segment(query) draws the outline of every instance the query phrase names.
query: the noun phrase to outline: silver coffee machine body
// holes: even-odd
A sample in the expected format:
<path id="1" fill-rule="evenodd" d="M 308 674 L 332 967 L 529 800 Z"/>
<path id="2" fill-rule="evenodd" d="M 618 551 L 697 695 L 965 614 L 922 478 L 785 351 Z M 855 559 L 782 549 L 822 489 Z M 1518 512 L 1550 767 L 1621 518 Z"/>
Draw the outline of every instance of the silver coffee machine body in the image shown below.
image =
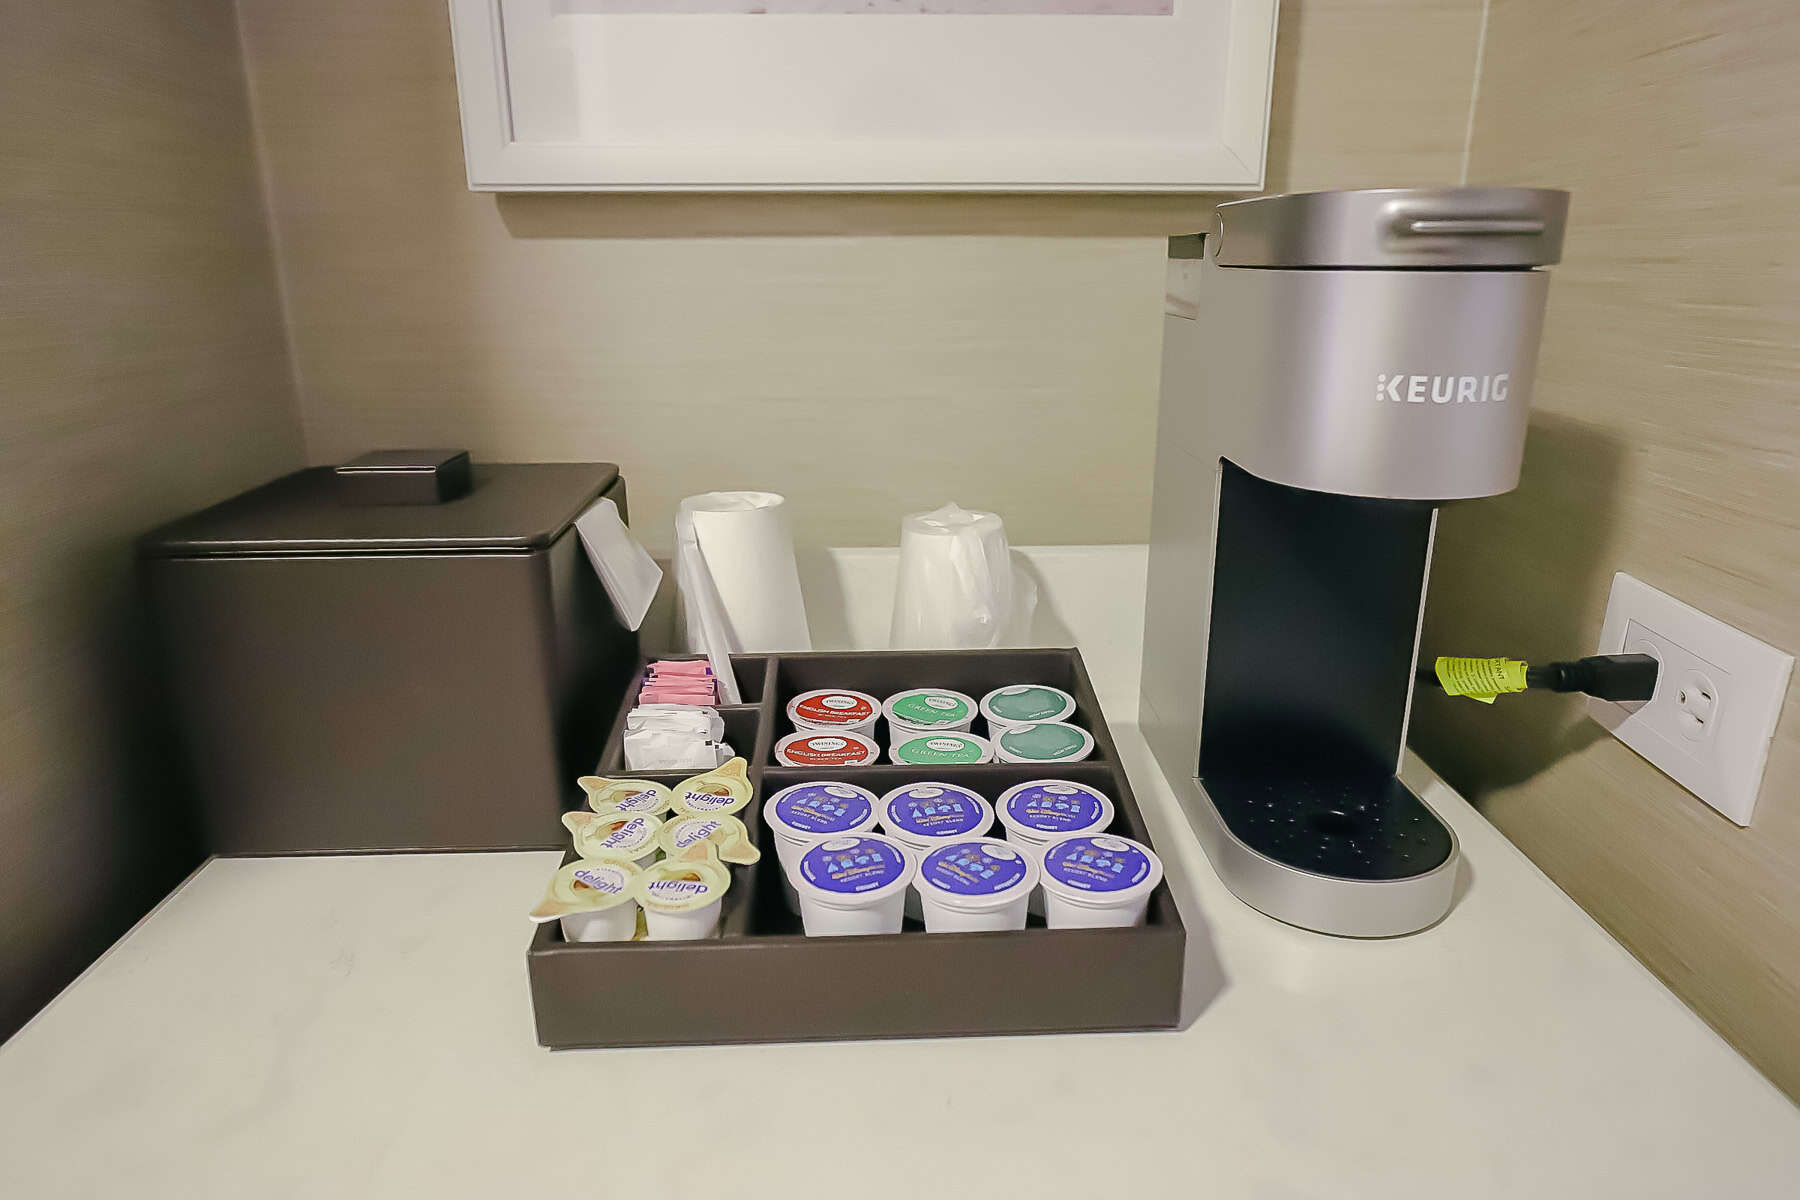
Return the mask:
<path id="1" fill-rule="evenodd" d="M 1399 781 L 1438 503 L 1506 493 L 1518 482 L 1548 281 L 1544 267 L 1559 260 L 1568 194 L 1540 189 L 1395 189 L 1275 196 L 1221 205 L 1211 233 L 1170 242 L 1140 721 L 1221 879 L 1244 902 L 1289 924 L 1346 936 L 1390 936 L 1424 928 L 1449 911 L 1458 863 L 1451 830 Z"/>

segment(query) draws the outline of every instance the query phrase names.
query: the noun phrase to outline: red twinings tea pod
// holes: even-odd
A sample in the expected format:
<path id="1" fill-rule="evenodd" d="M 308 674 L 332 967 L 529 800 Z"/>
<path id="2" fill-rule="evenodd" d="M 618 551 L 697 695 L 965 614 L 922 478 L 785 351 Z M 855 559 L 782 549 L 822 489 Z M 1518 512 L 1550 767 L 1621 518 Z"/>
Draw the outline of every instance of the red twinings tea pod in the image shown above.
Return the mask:
<path id="1" fill-rule="evenodd" d="M 846 689 L 820 689 L 801 693 L 789 701 L 786 712 L 796 730 L 848 728 L 868 735 L 881 713 L 880 701 L 868 694 Z"/>
<path id="2" fill-rule="evenodd" d="M 873 739 L 850 730 L 817 731 L 803 730 L 782 738 L 776 744 L 775 755 L 778 762 L 788 766 L 844 767 L 872 765 L 878 761 L 881 749 Z"/>

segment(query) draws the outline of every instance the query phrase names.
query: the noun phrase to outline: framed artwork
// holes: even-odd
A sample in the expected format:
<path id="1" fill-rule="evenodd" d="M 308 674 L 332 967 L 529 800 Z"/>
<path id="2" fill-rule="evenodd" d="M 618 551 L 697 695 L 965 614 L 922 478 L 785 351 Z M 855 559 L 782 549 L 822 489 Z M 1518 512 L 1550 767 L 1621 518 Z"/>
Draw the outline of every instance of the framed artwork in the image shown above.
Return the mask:
<path id="1" fill-rule="evenodd" d="M 449 0 L 468 179 L 475 190 L 654 191 L 1229 191 L 1261 188 L 1277 0 Z"/>

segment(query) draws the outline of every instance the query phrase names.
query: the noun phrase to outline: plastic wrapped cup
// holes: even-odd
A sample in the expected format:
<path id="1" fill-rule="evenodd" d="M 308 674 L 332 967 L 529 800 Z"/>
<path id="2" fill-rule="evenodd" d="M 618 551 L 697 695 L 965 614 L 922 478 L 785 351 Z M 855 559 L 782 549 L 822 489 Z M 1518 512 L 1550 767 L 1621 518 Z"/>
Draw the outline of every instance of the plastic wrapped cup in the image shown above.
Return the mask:
<path id="1" fill-rule="evenodd" d="M 801 856 L 795 878 L 806 936 L 843 936 L 899 933 L 902 929 L 904 900 L 916 872 L 916 860 L 910 851 L 894 839 L 877 834 L 867 833 L 826 839 L 811 846 Z"/>
<path id="2" fill-rule="evenodd" d="M 572 942 L 625 941 L 635 936 L 639 908 L 636 897 L 643 873 L 631 862 L 610 860 L 578 860 L 562 866 L 553 877 L 543 901 L 529 914 L 535 923 L 559 920 L 564 940 Z"/>
<path id="3" fill-rule="evenodd" d="M 877 720 L 882 714 L 881 702 L 866 693 L 845 689 L 817 689 L 796 695 L 786 706 L 787 715 L 795 730 L 846 730 L 873 737 Z"/>
<path id="4" fill-rule="evenodd" d="M 1149 896 L 1163 876 L 1163 867 L 1154 851 L 1136 841 L 1107 834 L 1067 837 L 1048 846 L 1042 860 L 1041 883 L 1044 894 L 1046 924 L 1052 929 L 1131 926 L 1144 924 Z"/>
<path id="5" fill-rule="evenodd" d="M 1028 899 L 1036 889 L 1040 870 L 1035 862 L 1015 845 L 992 837 L 955 840 L 934 849 L 922 858 L 913 888 L 920 898 L 925 929 L 929 933 L 1024 929 L 1026 921 Z"/>
<path id="6" fill-rule="evenodd" d="M 1053 764 L 1085 760 L 1092 754 L 1095 744 L 1092 733 L 1078 726 L 1060 722 L 1040 722 L 1010 726 L 996 732 L 993 742 L 995 755 L 1001 762 L 1031 764 Z"/>
<path id="7" fill-rule="evenodd" d="M 1109 797 L 1087 785 L 1060 779 L 1041 779 L 1020 784 L 1005 790 L 995 803 L 995 812 L 1005 829 L 1005 840 L 1017 846 L 1040 866 L 1044 851 L 1053 842 L 1072 835 L 1105 832 L 1113 821 L 1115 808 Z M 1044 912 L 1042 892 L 1033 893 L 1028 911 L 1039 914 Z"/>
<path id="8" fill-rule="evenodd" d="M 798 894 L 793 881 L 801 855 L 818 841 L 871 831 L 880 816 L 879 801 L 873 792 L 838 780 L 797 784 L 783 789 L 766 801 L 761 812 L 773 836 L 782 870 L 783 895 L 791 912 L 800 913 Z"/>

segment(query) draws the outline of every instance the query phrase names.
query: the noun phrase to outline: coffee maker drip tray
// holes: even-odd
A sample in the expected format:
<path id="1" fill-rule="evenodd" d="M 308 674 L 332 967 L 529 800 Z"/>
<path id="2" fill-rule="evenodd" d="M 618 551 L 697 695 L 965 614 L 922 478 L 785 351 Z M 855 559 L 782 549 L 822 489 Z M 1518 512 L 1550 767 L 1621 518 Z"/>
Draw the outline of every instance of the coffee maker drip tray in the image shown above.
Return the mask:
<path id="1" fill-rule="evenodd" d="M 1352 881 L 1380 882 L 1424 875 L 1444 865 L 1454 851 L 1452 836 L 1440 820 L 1398 778 L 1208 771 L 1199 779 L 1219 818 L 1232 837 L 1257 854 L 1300 871 Z"/>

